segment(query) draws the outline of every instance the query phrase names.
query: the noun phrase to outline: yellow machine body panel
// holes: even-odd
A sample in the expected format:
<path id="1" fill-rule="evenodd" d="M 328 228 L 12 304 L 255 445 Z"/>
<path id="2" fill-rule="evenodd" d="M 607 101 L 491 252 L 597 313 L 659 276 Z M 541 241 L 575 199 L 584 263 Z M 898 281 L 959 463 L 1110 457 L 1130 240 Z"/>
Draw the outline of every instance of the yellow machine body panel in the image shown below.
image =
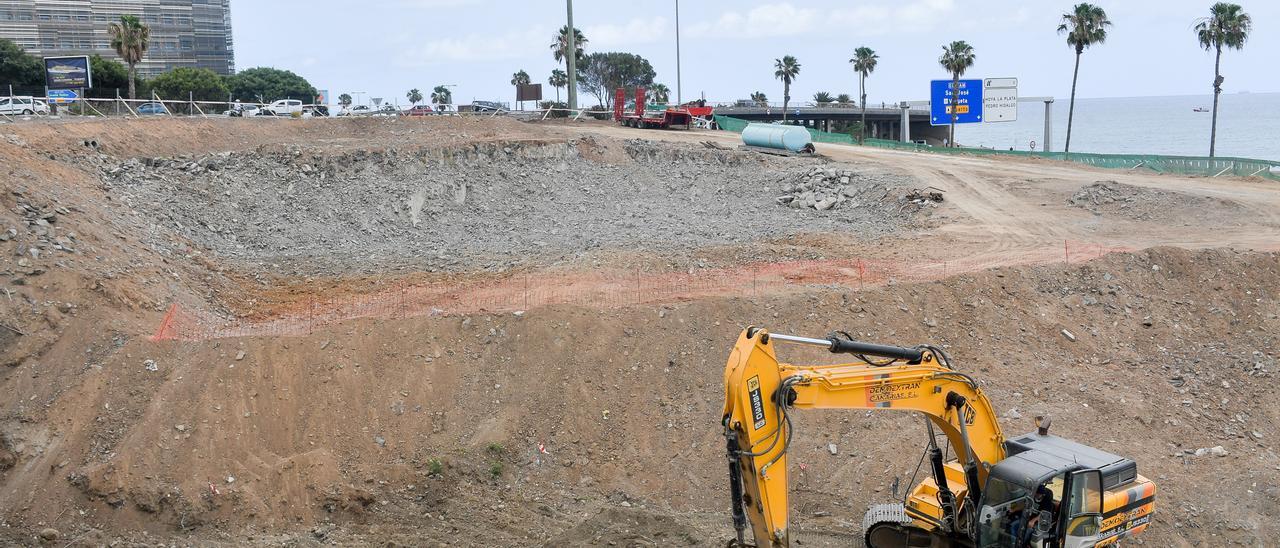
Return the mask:
<path id="1" fill-rule="evenodd" d="M 1115 545 L 1123 539 L 1140 533 L 1149 526 L 1155 507 L 1155 483 L 1139 474 L 1134 481 L 1104 492 L 1103 507 L 1102 538 L 1095 546 Z"/>

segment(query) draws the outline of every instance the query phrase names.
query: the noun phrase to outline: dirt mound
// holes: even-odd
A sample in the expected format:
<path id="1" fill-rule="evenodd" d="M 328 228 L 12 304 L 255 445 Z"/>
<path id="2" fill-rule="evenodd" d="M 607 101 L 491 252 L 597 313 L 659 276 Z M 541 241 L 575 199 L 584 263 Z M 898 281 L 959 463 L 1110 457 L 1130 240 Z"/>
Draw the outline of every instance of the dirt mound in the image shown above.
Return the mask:
<path id="1" fill-rule="evenodd" d="M 915 214 L 881 206 L 911 179 L 884 175 L 854 194 L 861 200 L 828 215 L 799 217 L 768 207 L 773 182 L 803 168 L 797 161 L 760 159 L 752 155 L 641 141 L 615 142 L 582 141 L 480 143 L 458 148 L 393 148 L 336 153 L 312 148 L 265 148 L 249 152 L 108 161 L 101 166 L 104 188 L 110 198 L 219 257 L 257 266 L 283 264 L 290 273 L 328 274 L 406 264 L 425 269 L 506 268 L 530 261 L 572 260 L 584 251 L 600 249 L 677 253 L 700 246 L 738 244 L 798 233 L 840 231 L 870 239 L 890 233 Z M 613 161 L 600 148 L 621 148 L 626 155 Z"/>
<path id="2" fill-rule="evenodd" d="M 1067 201 L 1070 205 L 1090 211 L 1097 215 L 1119 216 L 1128 219 L 1144 221 L 1179 221 L 1191 214 L 1199 216 L 1220 216 L 1228 219 L 1232 216 L 1239 215 L 1247 211 L 1239 204 L 1232 201 L 1196 195 L 1133 186 L 1111 181 L 1099 181 L 1081 188 Z"/>

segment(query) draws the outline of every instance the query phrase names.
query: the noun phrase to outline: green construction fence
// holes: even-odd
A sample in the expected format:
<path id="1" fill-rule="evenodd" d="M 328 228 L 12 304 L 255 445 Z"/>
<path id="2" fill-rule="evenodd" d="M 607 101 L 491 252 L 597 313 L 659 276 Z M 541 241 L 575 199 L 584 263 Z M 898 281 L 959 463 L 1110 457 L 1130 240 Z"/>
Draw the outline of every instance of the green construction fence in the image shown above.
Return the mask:
<path id="1" fill-rule="evenodd" d="M 1132 170 L 1141 168 L 1155 172 L 1188 175 L 1217 176 L 1222 175 L 1257 176 L 1280 181 L 1280 162 L 1265 160 L 1228 157 L 1205 157 L 1129 154 L 1072 153 L 1033 151 L 1014 151 L 993 149 L 960 147 L 956 148 L 939 147 L 879 139 L 865 139 L 862 145 L 890 149 L 949 154 L 959 154 L 1030 157 L 1075 162 L 1103 168 Z M 825 132 L 806 127 L 815 143 L 825 143 L 854 145 L 858 144 L 850 134 Z M 741 119 L 718 115 L 713 116 L 719 129 L 739 133 L 751 122 Z"/>

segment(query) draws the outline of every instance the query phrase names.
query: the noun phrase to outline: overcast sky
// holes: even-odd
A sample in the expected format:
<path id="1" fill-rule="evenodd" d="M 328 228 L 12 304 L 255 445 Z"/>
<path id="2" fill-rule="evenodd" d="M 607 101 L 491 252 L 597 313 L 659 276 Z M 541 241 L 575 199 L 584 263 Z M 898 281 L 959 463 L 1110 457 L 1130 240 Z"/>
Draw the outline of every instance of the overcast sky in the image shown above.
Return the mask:
<path id="1" fill-rule="evenodd" d="M 978 60 L 967 77 L 1019 77 L 1021 95 L 1069 96 L 1073 54 L 1055 27 L 1073 2 L 1037 0 L 685 0 L 680 7 L 683 97 L 728 102 L 762 90 L 772 100 L 781 101 L 781 83 L 772 77 L 774 59 L 790 53 L 803 65 L 791 96 L 808 101 L 816 91 L 857 94 L 857 81 L 848 61 L 856 47 L 866 45 L 880 53 L 879 66 L 868 82 L 869 102 L 928 99 L 928 80 L 947 76 L 936 62 L 943 43 L 964 39 L 974 46 Z M 348 0 L 232 0 L 236 67 L 271 66 L 293 70 L 336 98 L 340 93 L 363 91 L 372 96 L 404 98 L 406 90 L 453 83 L 456 103 L 479 99 L 513 101 L 510 76 L 521 68 L 542 84 L 557 65 L 548 47 L 566 15 L 564 0 L 377 0 L 367 3 Z M 1199 48 L 1191 26 L 1208 11 L 1211 0 L 1100 0 L 1114 24 L 1107 42 L 1085 52 L 1080 71 L 1079 97 L 1206 94 L 1211 92 L 1213 56 Z M 576 0 L 575 22 L 588 38 L 587 52 L 622 51 L 640 54 L 655 66 L 658 81 L 676 91 L 675 0 Z M 1254 20 L 1253 33 L 1244 50 L 1224 53 L 1222 66 L 1226 91 L 1280 92 L 1280 0 L 1245 0 L 1241 3 Z M 544 85 L 544 96 L 554 97 L 554 90 Z"/>

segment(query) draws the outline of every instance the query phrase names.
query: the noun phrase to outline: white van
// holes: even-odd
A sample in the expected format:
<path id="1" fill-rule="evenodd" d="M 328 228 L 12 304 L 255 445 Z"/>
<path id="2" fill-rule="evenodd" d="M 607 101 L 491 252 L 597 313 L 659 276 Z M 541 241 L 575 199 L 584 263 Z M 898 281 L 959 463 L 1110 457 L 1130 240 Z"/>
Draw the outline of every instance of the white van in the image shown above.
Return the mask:
<path id="1" fill-rule="evenodd" d="M 9 115 L 30 115 L 37 114 L 46 115 L 50 113 L 49 108 L 45 102 L 37 100 L 30 96 L 17 96 L 13 97 L 0 97 L 0 114 Z"/>
<path id="2" fill-rule="evenodd" d="M 284 99 L 286 100 L 278 100 L 263 109 L 265 114 L 279 116 L 291 116 L 295 114 L 301 115 L 303 112 L 303 104 L 301 100 Z"/>

